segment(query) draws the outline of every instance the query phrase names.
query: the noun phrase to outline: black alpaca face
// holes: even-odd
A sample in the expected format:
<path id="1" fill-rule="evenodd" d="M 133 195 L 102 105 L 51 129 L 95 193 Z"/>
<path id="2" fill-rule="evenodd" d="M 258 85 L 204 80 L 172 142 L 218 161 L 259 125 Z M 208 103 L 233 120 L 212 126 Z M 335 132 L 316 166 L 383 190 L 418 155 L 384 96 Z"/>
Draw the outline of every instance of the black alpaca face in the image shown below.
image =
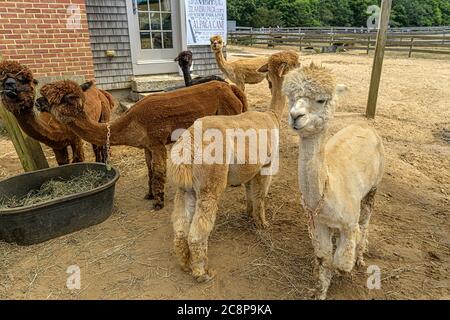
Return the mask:
<path id="1" fill-rule="evenodd" d="M 192 65 L 192 52 L 188 51 L 182 51 L 175 59 L 178 63 L 181 68 L 186 68 L 186 67 L 190 68 Z"/>

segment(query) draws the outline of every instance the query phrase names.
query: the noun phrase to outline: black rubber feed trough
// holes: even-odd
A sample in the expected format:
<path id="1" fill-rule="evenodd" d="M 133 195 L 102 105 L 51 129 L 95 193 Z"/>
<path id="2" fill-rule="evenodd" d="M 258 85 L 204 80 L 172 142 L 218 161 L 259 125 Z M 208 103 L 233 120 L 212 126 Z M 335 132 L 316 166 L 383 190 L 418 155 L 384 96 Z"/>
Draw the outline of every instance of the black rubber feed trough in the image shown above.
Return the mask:
<path id="1" fill-rule="evenodd" d="M 0 209 L 0 240 L 21 245 L 28 245 L 35 244 L 73 232 L 105 221 L 112 213 L 115 189 L 115 185 L 119 177 L 119 172 L 113 168 L 108 172 L 106 165 L 99 163 L 79 163 L 31 172 L 19 175 L 0 181 L 0 195 L 8 197 L 23 197 L 31 190 L 40 188 L 43 183 L 52 179 L 58 179 L 67 180 L 74 176 L 80 175 L 87 170 L 101 171 L 106 172 L 106 182 L 99 187 L 86 192 L 79 193 L 29 206 L 6 209 Z"/>

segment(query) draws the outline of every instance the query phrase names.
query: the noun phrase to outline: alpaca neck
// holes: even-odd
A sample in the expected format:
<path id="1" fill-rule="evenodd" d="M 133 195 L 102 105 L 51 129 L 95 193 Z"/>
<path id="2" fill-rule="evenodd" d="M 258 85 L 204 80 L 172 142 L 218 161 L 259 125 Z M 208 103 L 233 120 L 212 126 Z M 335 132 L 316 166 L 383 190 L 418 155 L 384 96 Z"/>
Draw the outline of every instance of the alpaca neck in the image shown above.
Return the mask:
<path id="1" fill-rule="evenodd" d="M 68 123 L 68 126 L 78 135 L 83 139 L 95 145 L 105 145 L 107 142 L 107 124 L 95 122 L 88 117 L 84 114 L 82 117 L 74 119 L 72 122 Z M 124 127 L 122 122 L 124 117 L 121 117 L 110 124 L 110 141 L 109 141 L 111 145 L 131 145 L 126 139 L 126 134 L 123 129 L 126 129 L 126 126 Z"/>
<path id="2" fill-rule="evenodd" d="M 306 205 L 313 210 L 317 207 L 323 195 L 325 183 L 328 178 L 327 168 L 325 162 L 325 143 L 326 129 L 324 132 L 305 138 L 301 137 L 299 147 L 299 182 L 300 190 Z"/>
<path id="3" fill-rule="evenodd" d="M 282 89 L 283 79 L 279 79 L 278 81 L 273 81 L 272 84 L 272 90 L 271 88 L 272 96 L 269 109 L 269 110 L 273 111 L 276 115 L 278 119 L 279 120 L 280 120 L 285 106 L 286 106 L 286 96 L 282 93 Z"/>
<path id="4" fill-rule="evenodd" d="M 228 69 L 228 64 L 223 55 L 222 49 L 218 51 L 215 51 L 215 55 L 216 61 L 220 69 L 223 73 L 227 75 L 229 74 Z"/>
<path id="5" fill-rule="evenodd" d="M 190 67 L 188 66 L 182 66 L 181 69 L 182 70 L 185 84 L 185 86 L 190 86 L 192 79 L 190 71 Z"/>
<path id="6" fill-rule="evenodd" d="M 49 142 L 49 140 L 53 140 L 54 132 L 49 130 L 49 126 L 47 126 L 38 118 L 33 110 L 26 110 L 28 111 L 23 111 L 19 114 L 15 116 L 20 126 L 25 133 L 32 138 L 39 141 L 44 142 Z"/>

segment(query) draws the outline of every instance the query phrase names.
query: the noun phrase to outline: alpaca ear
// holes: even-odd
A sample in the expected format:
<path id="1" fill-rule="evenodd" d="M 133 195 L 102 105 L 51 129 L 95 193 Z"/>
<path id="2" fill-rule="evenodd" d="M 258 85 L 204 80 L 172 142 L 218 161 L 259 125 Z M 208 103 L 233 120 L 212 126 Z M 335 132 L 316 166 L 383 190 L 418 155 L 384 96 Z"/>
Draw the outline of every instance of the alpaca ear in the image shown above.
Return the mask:
<path id="1" fill-rule="evenodd" d="M 176 62 L 180 61 L 179 60 L 179 56 L 178 56 L 173 60 Z"/>
<path id="2" fill-rule="evenodd" d="M 266 64 L 260 67 L 257 71 L 261 73 L 267 73 L 269 70 L 269 66 L 267 62 Z"/>
<path id="3" fill-rule="evenodd" d="M 287 67 L 288 67 L 287 63 L 283 63 L 280 67 L 278 71 L 278 76 L 281 77 L 284 75 L 285 71 L 287 71 Z"/>
<path id="4" fill-rule="evenodd" d="M 87 91 L 88 89 L 92 87 L 93 83 L 93 81 L 89 81 L 89 82 L 84 83 L 81 85 L 80 86 L 83 92 Z"/>
<path id="5" fill-rule="evenodd" d="M 35 79 L 34 78 L 32 82 L 34 83 L 32 84 L 38 85 L 39 81 Z"/>

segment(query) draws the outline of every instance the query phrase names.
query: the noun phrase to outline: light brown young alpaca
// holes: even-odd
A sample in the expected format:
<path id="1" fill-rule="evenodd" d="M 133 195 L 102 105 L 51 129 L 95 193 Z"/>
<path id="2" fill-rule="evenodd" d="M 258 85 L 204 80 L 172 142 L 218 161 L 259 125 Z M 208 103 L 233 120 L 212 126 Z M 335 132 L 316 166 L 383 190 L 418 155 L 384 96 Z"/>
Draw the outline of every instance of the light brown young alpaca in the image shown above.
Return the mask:
<path id="1" fill-rule="evenodd" d="M 110 128 L 110 145 L 126 145 L 144 149 L 147 163 L 149 180 L 149 190 L 147 198 L 154 200 L 154 208 L 158 210 L 164 207 L 164 189 L 166 173 L 166 162 L 167 156 L 166 145 L 172 143 L 172 135 L 179 129 L 186 129 L 197 119 L 207 115 L 235 115 L 247 110 L 247 101 L 244 93 L 236 87 L 224 82 L 213 81 L 206 83 L 170 92 L 151 95 L 141 100 L 122 116 L 109 124 L 99 124 L 86 117 L 84 100 L 80 99 L 81 90 L 74 87 L 67 91 L 58 91 L 58 95 L 53 94 L 52 87 L 44 86 L 41 90 L 42 98 L 47 101 L 40 101 L 40 105 L 45 105 L 45 109 L 50 112 L 85 140 L 95 144 L 106 144 L 108 128 Z"/>
<path id="2" fill-rule="evenodd" d="M 199 119 L 183 135 L 173 147 L 169 164 L 169 177 L 178 186 L 172 218 L 175 236 L 174 241 L 174 249 L 184 271 L 192 271 L 193 276 L 200 282 L 212 279 L 213 273 L 208 270 L 207 261 L 208 238 L 214 225 L 219 199 L 228 185 L 238 186 L 245 183 L 247 198 L 247 213 L 253 217 L 257 227 L 263 228 L 268 226 L 265 216 L 264 202 L 270 186 L 272 175 L 276 173 L 278 158 L 278 135 L 281 115 L 287 101 L 281 91 L 284 75 L 292 69 L 298 67 L 298 55 L 294 52 L 281 52 L 271 56 L 268 62 L 259 69 L 263 72 L 268 72 L 272 87 L 272 98 L 269 110 L 265 112 L 254 111 L 231 117 L 212 116 Z M 214 142 L 195 140 L 196 135 L 205 136 L 214 137 Z M 200 144 L 201 150 L 205 150 L 205 156 L 198 162 L 197 150 Z M 183 156 L 186 162 L 179 161 Z M 211 154 L 207 154 L 207 150 L 211 150 Z M 194 136 L 194 142 L 189 138 Z"/>
<path id="3" fill-rule="evenodd" d="M 210 38 L 211 48 L 215 55 L 217 63 L 220 69 L 230 81 L 234 83 L 243 91 L 245 91 L 245 84 L 258 84 L 266 78 L 266 74 L 258 71 L 259 67 L 267 63 L 268 59 L 267 57 L 243 59 L 235 61 L 230 63 L 225 60 L 222 50 L 224 45 L 222 37 L 217 35 Z"/>
<path id="4" fill-rule="evenodd" d="M 53 116 L 48 113 L 36 113 L 34 109 L 35 99 L 35 89 L 37 82 L 29 68 L 15 61 L 9 61 L 7 60 L 0 63 L 0 91 L 2 101 L 7 110 L 13 113 L 23 131 L 32 138 L 43 143 L 53 149 L 57 163 L 60 165 L 69 164 L 68 146 L 71 146 L 73 155 L 72 162 L 83 162 L 85 158 L 84 153 L 82 140 L 65 125 L 60 122 Z M 86 91 L 83 95 L 86 101 L 86 112 L 89 118 L 97 122 L 101 121 L 104 122 L 109 121 L 111 110 L 115 104 L 114 100 L 110 94 L 98 89 L 91 82 L 90 85 L 85 84 Z M 97 163 L 104 161 L 102 150 L 103 147 L 93 145 Z"/>
<path id="5" fill-rule="evenodd" d="M 289 99 L 289 125 L 300 135 L 299 162 L 299 183 L 304 211 L 309 215 L 313 246 L 315 251 L 319 285 L 317 298 L 325 299 L 335 269 L 349 273 L 355 264 L 363 266 L 363 254 L 367 251 L 369 223 L 373 208 L 375 193 L 383 175 L 384 159 L 384 150 L 382 140 L 373 128 L 366 125 L 352 125 L 343 129 L 327 140 L 326 135 L 329 121 L 333 118 L 336 101 L 336 94 L 343 89 L 336 86 L 331 70 L 311 64 L 293 72 L 286 77 L 283 90 Z M 333 254 L 333 231 L 336 237 L 336 248 Z"/>

